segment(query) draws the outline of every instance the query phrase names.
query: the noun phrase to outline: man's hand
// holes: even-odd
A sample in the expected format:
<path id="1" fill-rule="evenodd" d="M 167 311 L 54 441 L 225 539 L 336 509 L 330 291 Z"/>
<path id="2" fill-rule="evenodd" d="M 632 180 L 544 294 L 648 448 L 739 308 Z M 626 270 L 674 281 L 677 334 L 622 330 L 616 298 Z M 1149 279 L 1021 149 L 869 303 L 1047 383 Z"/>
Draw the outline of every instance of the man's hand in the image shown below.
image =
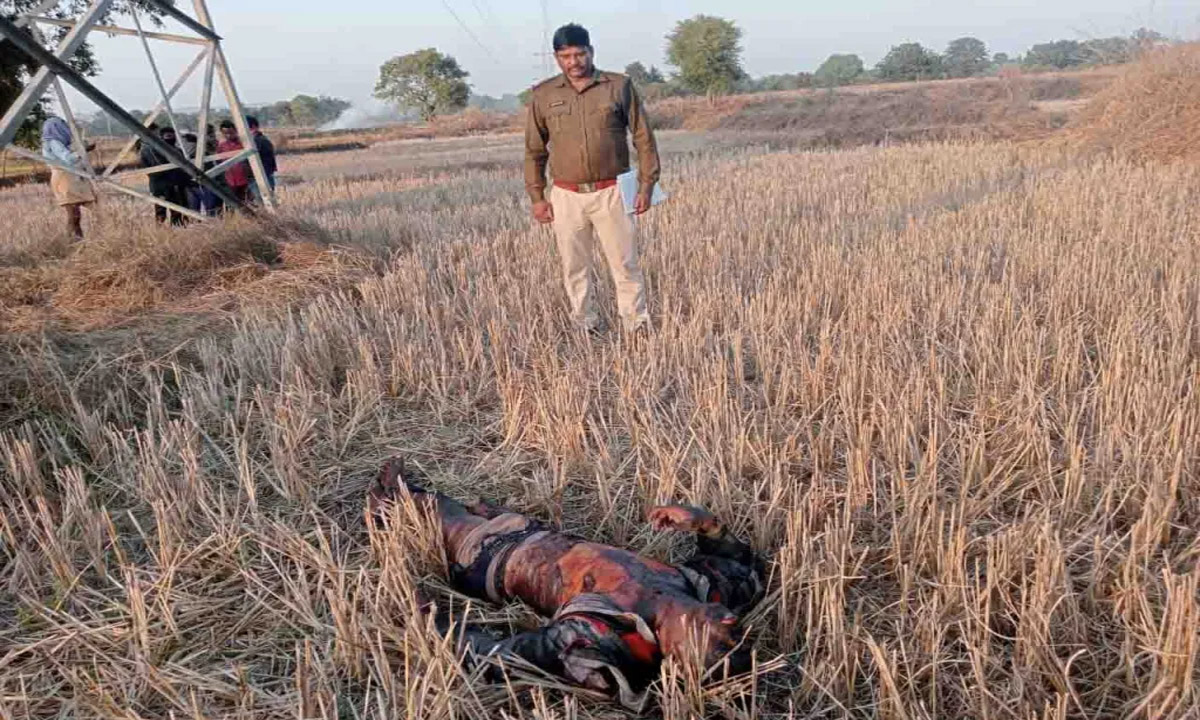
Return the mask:
<path id="1" fill-rule="evenodd" d="M 540 224 L 548 224 L 554 222 L 554 212 L 551 203 L 545 200 L 533 203 L 532 212 L 534 217 Z"/>
<path id="2" fill-rule="evenodd" d="M 651 208 L 652 188 L 639 190 L 635 199 L 634 212 L 635 215 L 642 215 Z"/>
<path id="3" fill-rule="evenodd" d="M 651 510 L 648 516 L 651 526 L 656 530 L 672 530 L 682 532 L 694 532 L 711 536 L 717 535 L 722 530 L 722 525 L 718 518 L 708 511 L 697 507 L 678 504 L 657 507 Z"/>

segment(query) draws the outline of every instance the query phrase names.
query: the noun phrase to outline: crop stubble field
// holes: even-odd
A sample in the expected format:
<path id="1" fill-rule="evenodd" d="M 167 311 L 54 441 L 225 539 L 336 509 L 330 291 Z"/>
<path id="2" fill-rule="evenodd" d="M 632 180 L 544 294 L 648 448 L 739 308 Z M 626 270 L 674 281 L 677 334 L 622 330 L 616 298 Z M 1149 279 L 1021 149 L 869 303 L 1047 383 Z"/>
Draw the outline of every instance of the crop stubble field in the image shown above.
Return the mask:
<path id="1" fill-rule="evenodd" d="M 662 501 L 706 504 L 772 557 L 771 594 L 753 619 L 761 672 L 716 688 L 698 683 L 695 668 L 668 666 L 650 713 L 668 717 L 1184 718 L 1198 713 L 1200 374 L 1200 170 L 1183 164 L 1139 165 L 1008 143 L 951 143 L 798 153 L 724 134 L 664 133 L 665 183 L 673 197 L 641 223 L 656 331 L 646 346 L 583 339 L 569 329 L 550 234 L 531 225 L 519 175 L 520 145 L 515 137 L 417 142 L 287 160 L 281 202 L 316 259 L 298 269 L 259 270 L 249 284 L 287 275 L 288 302 L 227 302 L 239 289 L 201 280 L 184 308 L 164 289 L 129 306 L 134 324 L 52 307 L 63 287 L 115 260 L 187 252 L 188 243 L 230 244 L 234 266 L 256 256 L 242 221 L 174 233 L 149 226 L 147 208 L 107 205 L 90 242 L 72 252 L 57 237 L 57 214 L 40 187 L 0 192 L 0 213 L 17 226 L 1 250 L 11 274 L 47 265 L 39 302 L 48 336 L 15 333 L 5 340 L 6 431 L 0 439 L 0 715 L 7 717 L 620 717 L 618 708 L 523 675 L 509 687 L 484 684 L 458 668 L 451 648 L 414 616 L 416 588 L 476 620 L 519 628 L 538 621 L 520 608 L 463 607 L 442 585 L 429 532 L 365 530 L 363 494 L 385 456 L 404 454 L 436 488 L 465 499 L 480 494 L 587 535 L 671 559 L 687 546 L 647 528 L 644 511 Z"/>

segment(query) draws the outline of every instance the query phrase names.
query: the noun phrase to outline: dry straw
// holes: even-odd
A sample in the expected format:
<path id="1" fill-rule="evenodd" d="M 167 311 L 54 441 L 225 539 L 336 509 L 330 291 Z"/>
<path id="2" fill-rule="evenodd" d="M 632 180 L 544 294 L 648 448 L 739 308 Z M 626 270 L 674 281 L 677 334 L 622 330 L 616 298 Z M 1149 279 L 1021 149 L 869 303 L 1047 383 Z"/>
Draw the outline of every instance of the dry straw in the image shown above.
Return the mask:
<path id="1" fill-rule="evenodd" d="M 1200 461 L 1200 171 L 1184 164 L 1141 164 L 1000 143 L 964 143 L 803 153 L 775 152 L 724 136 L 665 136 L 671 199 L 643 221 L 644 255 L 657 330 L 645 347 L 584 339 L 568 328 L 552 240 L 528 220 L 516 140 L 417 143 L 284 163 L 308 181 L 283 188 L 296 219 L 321 226 L 329 242 L 387 262 L 379 277 L 332 276 L 330 289 L 296 287 L 298 303 L 245 302 L 194 334 L 145 317 L 127 330 L 4 336 L 0 354 L 0 718 L 622 718 L 619 709 L 533 673 L 515 673 L 509 684 L 487 684 L 459 664 L 456 638 L 440 638 L 420 611 L 426 598 L 503 633 L 538 625 L 524 609 L 468 602 L 445 587 L 431 530 L 366 530 L 364 496 L 384 457 L 403 454 L 430 485 L 467 501 L 473 494 L 669 561 L 683 549 L 645 527 L 646 508 L 665 499 L 705 504 L 771 557 L 770 594 L 751 620 L 759 667 L 752 676 L 714 688 L 687 662 L 666 667 L 650 710 L 664 717 L 1184 719 L 1199 712 Z M 114 267 L 122 252 L 160 285 L 166 257 L 203 298 L 214 285 L 209 267 L 238 267 L 262 242 L 236 222 L 177 234 L 198 249 L 149 249 L 150 220 L 118 205 L 98 222 L 95 246 L 64 251 L 52 241 L 57 213 L 46 195 L 22 188 L 0 194 L 0 211 L 19 231 L 0 243 L 13 268 Z M 599 298 L 611 318 L 612 290 L 602 285 Z"/>
<path id="2" fill-rule="evenodd" d="M 1139 61 L 1128 67 L 1114 83 L 1095 98 L 1076 121 L 1069 137 L 1075 146 L 1090 150 L 1112 152 L 1131 159 L 1160 161 L 1175 160 L 1195 161 L 1200 158 L 1200 59 L 1200 42 L 1149 50 Z"/>

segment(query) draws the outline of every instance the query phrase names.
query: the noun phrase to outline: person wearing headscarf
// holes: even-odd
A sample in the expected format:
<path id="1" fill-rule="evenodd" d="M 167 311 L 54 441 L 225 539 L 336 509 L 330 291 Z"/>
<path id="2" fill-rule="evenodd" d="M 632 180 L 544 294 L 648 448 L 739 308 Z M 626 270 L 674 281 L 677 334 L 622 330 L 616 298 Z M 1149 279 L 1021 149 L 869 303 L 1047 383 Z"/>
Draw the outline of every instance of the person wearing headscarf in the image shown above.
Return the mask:
<path id="1" fill-rule="evenodd" d="M 50 186 L 56 203 L 66 211 L 68 230 L 75 239 L 83 239 L 81 207 L 95 204 L 96 197 L 91 185 L 86 178 L 72 172 L 66 168 L 82 170 L 83 162 L 81 155 L 72 149 L 73 139 L 67 123 L 61 117 L 51 116 L 44 123 L 42 129 L 42 154 L 51 164 Z M 94 148 L 94 143 L 88 143 L 85 152 Z"/>

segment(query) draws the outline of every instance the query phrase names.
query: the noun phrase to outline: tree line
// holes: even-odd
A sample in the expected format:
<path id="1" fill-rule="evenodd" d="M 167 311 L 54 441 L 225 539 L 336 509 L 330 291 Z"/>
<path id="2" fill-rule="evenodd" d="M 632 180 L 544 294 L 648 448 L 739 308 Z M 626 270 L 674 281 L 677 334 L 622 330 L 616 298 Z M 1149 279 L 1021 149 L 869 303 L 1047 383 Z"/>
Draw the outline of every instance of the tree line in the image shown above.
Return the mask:
<path id="1" fill-rule="evenodd" d="M 1166 42 L 1165 36 L 1143 27 L 1131 35 L 1084 40 L 1060 40 L 1037 44 L 1021 55 L 991 54 L 985 42 L 971 35 L 952 40 L 942 53 L 914 41 L 896 45 L 872 68 L 868 68 L 858 54 L 834 53 L 813 71 L 751 78 L 741 67 L 741 31 L 731 20 L 703 15 L 679 22 L 667 39 L 667 61 L 678 70 L 668 79 L 652 67 L 648 72 L 640 62 L 629 65 L 625 71 L 650 97 L 695 94 L 710 95 L 839 86 L 860 83 L 890 82 L 977 77 L 994 74 L 1009 66 L 1029 71 L 1065 70 L 1127 63 L 1148 47 Z"/>
<path id="2" fill-rule="evenodd" d="M 290 100 L 284 100 L 268 104 L 244 106 L 247 114 L 255 116 L 262 127 L 314 127 L 333 121 L 345 110 L 352 106 L 350 102 L 334 97 L 299 94 Z M 81 128 L 89 135 L 123 134 L 125 130 L 110 120 L 104 112 L 98 112 L 86 119 L 80 118 Z M 198 124 L 198 112 L 174 110 L 173 114 L 176 122 L 182 127 L 196 128 Z M 230 116 L 228 110 L 211 111 L 207 122 L 214 126 Z M 149 113 L 141 110 L 132 110 L 131 114 L 136 118 L 146 117 Z M 165 113 L 161 113 L 157 121 L 160 126 L 170 122 Z"/>
<path id="3" fill-rule="evenodd" d="M 914 41 L 895 45 L 874 67 L 868 68 L 857 53 L 834 53 L 812 72 L 782 73 L 753 78 L 744 71 L 742 61 L 742 31 L 732 20 L 701 14 L 678 22 L 666 39 L 666 63 L 672 71 L 669 77 L 659 68 L 634 61 L 623 69 L 647 100 L 690 95 L 710 96 L 858 84 L 988 76 L 1014 66 L 1030 72 L 1074 69 L 1127 63 L 1148 47 L 1166 42 L 1164 35 L 1142 28 L 1131 35 L 1084 40 L 1059 40 L 1032 45 L 1024 54 L 991 53 L 984 41 L 970 35 L 952 40 L 941 53 Z M 470 93 L 469 74 L 453 57 L 430 47 L 393 58 L 382 65 L 374 96 L 420 115 L 425 120 L 464 109 L 469 104 L 485 108 L 491 104 Z M 528 101 L 529 88 L 517 96 L 522 104 Z"/>
<path id="4" fill-rule="evenodd" d="M 1033 45 L 1025 54 L 1012 57 L 1005 53 L 990 54 L 983 40 L 968 36 L 951 41 L 943 52 L 939 53 L 913 41 L 896 45 L 870 70 L 866 69 L 860 57 L 853 54 L 832 54 L 807 80 L 810 86 L 835 86 L 863 82 L 894 82 L 937 79 L 978 77 L 993 74 L 1006 67 L 1018 67 L 1028 71 L 1068 70 L 1126 63 L 1135 58 L 1142 50 L 1165 41 L 1164 36 L 1149 30 L 1142 29 L 1128 37 L 1117 36 L 1084 41 L 1062 40 Z"/>
<path id="5" fill-rule="evenodd" d="M 742 69 L 742 30 L 730 19 L 701 14 L 679 22 L 666 37 L 666 60 L 671 75 L 637 61 L 623 68 L 647 99 L 691 95 L 720 95 L 868 83 L 984 76 L 1014 65 L 1029 70 L 1060 70 L 1128 62 L 1146 47 L 1164 42 L 1164 36 L 1144 28 L 1127 37 L 1120 36 L 1082 41 L 1060 40 L 1033 45 L 1025 54 L 1010 57 L 1003 53 L 991 54 L 983 40 L 968 36 L 953 40 L 941 53 L 913 41 L 896 45 L 872 68 L 867 68 L 858 54 L 833 54 L 812 72 L 781 73 L 753 79 Z M 389 59 L 381 66 L 374 96 L 428 120 L 436 115 L 460 111 L 469 105 L 486 109 L 509 109 L 513 104 L 511 95 L 498 99 L 470 93 L 469 74 L 454 58 L 431 47 Z M 351 103 L 326 96 L 298 95 L 292 99 L 250 108 L 264 126 L 316 126 L 335 120 Z M 10 43 L 0 43 L 0 107 L 8 105 L 19 93 L 35 65 Z M 39 0 L 0 0 L 0 15 L 11 18 L 36 6 Z M 71 63 L 86 75 L 94 75 L 100 67 L 86 44 Z M 88 0 L 60 0 L 50 13 L 67 17 L 83 8 Z M 24 128 L 22 139 L 35 145 L 43 109 L 40 105 Z M 137 0 L 125 0 L 115 12 L 123 12 L 131 2 L 144 8 L 152 24 L 160 22 L 155 8 Z M 90 132 L 108 132 L 108 120 L 101 113 L 87 124 Z M 183 123 L 195 123 L 195 114 L 176 113 Z M 521 105 L 528 100 L 529 89 L 515 97 Z"/>

